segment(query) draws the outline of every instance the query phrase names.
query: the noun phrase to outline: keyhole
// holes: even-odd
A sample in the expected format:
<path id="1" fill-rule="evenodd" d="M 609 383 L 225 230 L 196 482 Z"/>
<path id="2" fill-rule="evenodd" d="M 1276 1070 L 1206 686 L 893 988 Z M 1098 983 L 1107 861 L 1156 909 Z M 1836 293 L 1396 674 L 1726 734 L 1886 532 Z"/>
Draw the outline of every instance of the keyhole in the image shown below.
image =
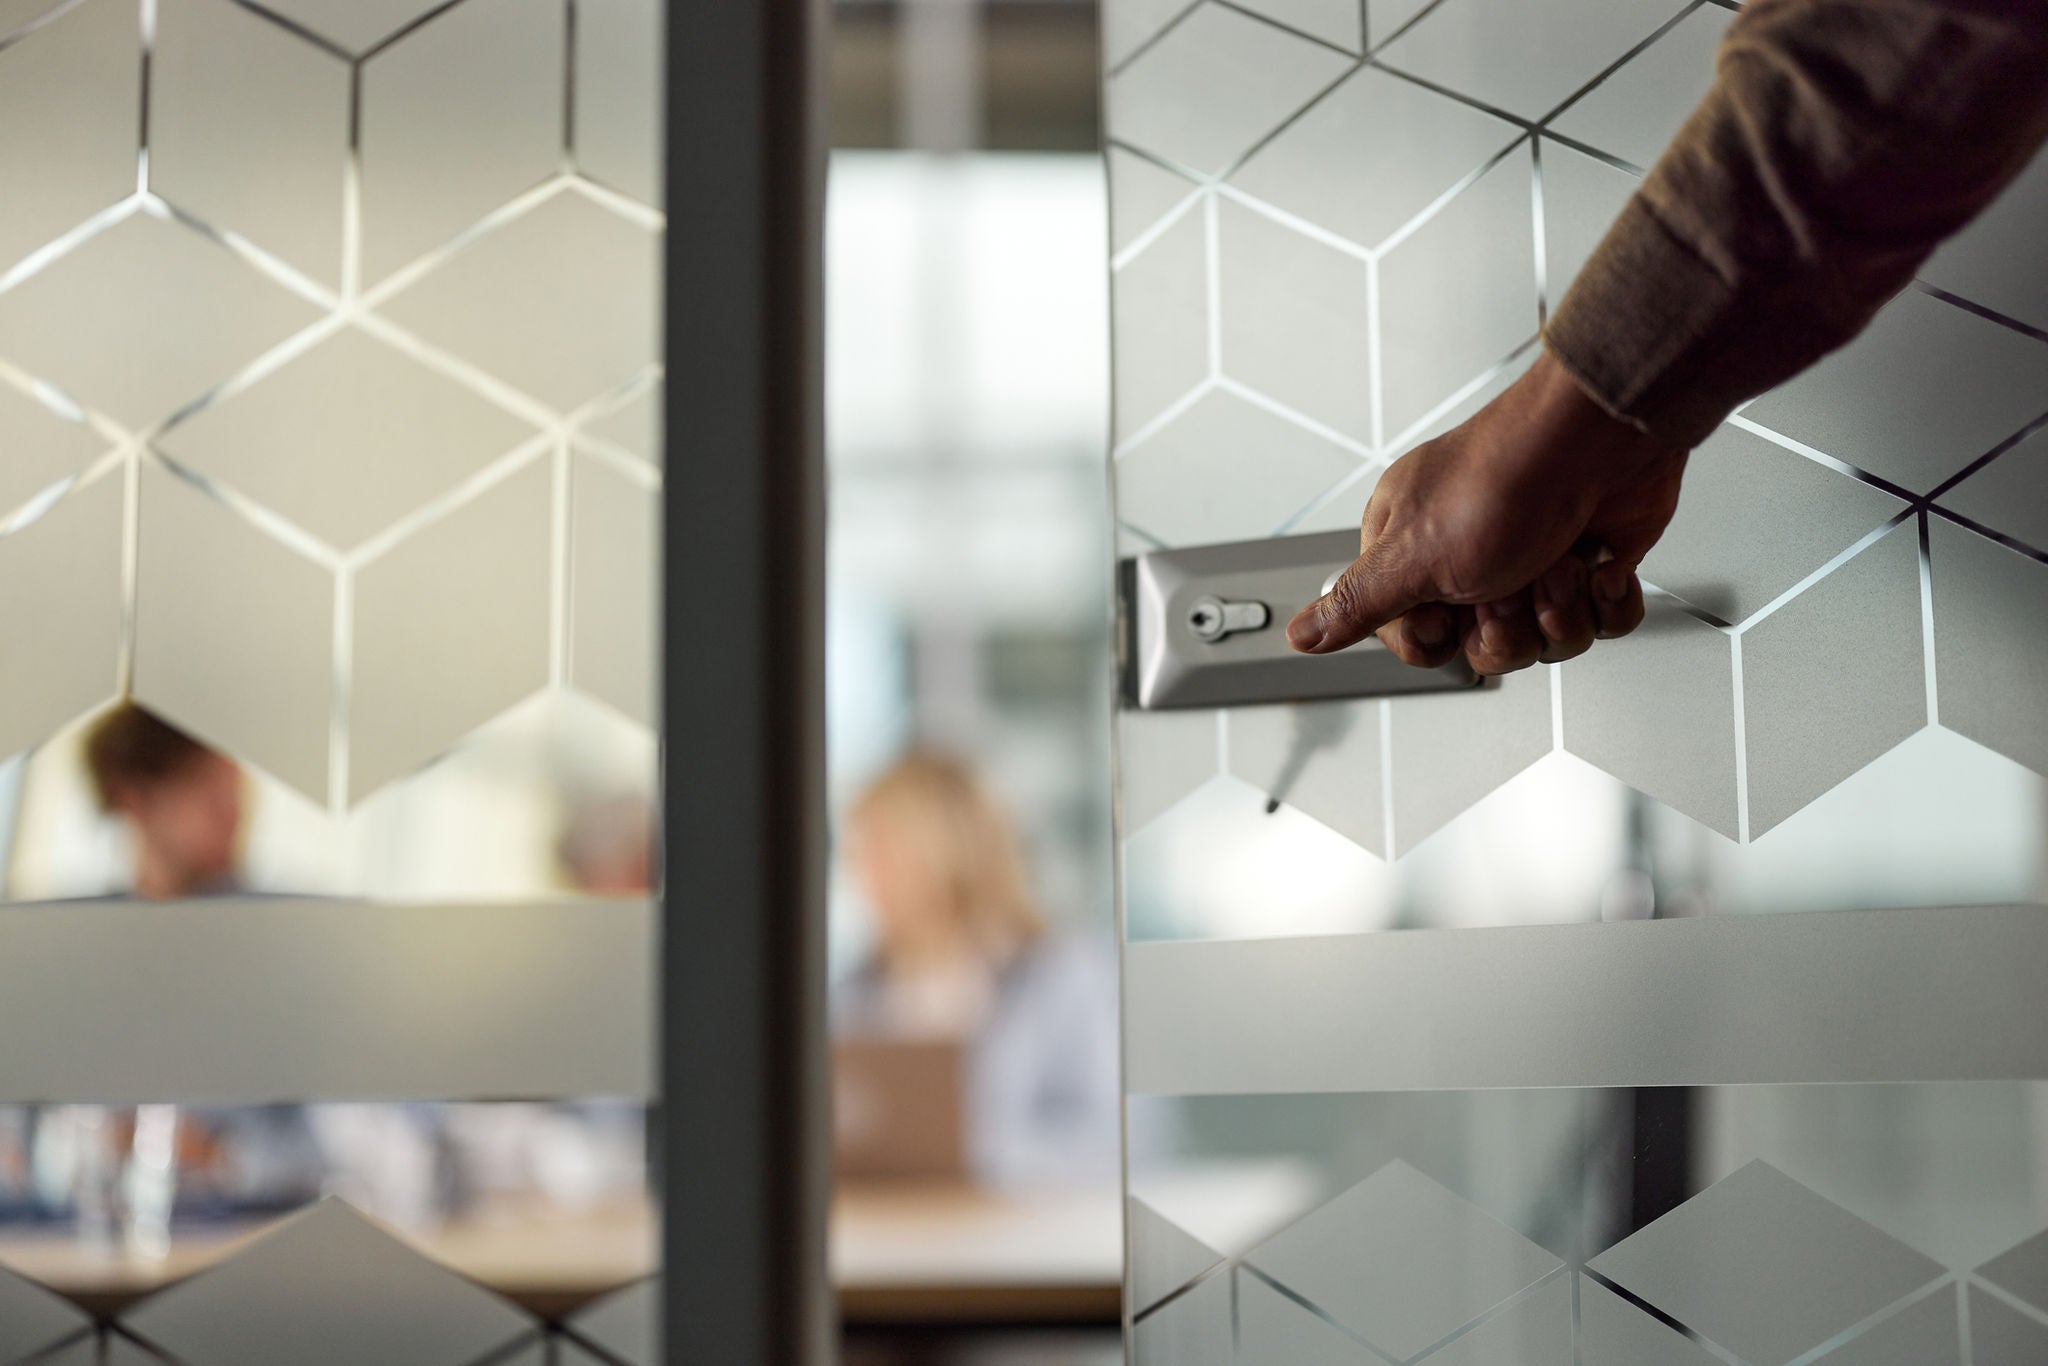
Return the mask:
<path id="1" fill-rule="evenodd" d="M 1270 622 L 1270 614 L 1264 603 L 1225 601 L 1209 595 L 1193 603 L 1188 610 L 1187 620 L 1192 633 L 1200 640 L 1213 643 L 1235 633 L 1261 630 Z"/>

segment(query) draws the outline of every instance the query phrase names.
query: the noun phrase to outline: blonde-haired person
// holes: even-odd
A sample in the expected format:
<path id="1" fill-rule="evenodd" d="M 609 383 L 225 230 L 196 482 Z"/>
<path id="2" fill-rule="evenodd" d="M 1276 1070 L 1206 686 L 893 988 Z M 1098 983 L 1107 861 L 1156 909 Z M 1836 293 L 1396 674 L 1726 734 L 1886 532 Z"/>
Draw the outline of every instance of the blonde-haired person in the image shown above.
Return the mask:
<path id="1" fill-rule="evenodd" d="M 961 1041 L 967 1048 L 967 1144 L 974 1176 L 996 1186 L 1090 1184 L 1114 1179 L 1119 1156 L 1114 979 L 1105 954 L 1050 927 L 1032 894 L 1021 849 L 1006 813 L 965 764 L 946 756 L 916 752 L 899 761 L 865 790 L 849 810 L 845 831 L 846 863 L 874 917 L 874 950 L 835 993 L 835 1025 L 844 1037 Z"/>

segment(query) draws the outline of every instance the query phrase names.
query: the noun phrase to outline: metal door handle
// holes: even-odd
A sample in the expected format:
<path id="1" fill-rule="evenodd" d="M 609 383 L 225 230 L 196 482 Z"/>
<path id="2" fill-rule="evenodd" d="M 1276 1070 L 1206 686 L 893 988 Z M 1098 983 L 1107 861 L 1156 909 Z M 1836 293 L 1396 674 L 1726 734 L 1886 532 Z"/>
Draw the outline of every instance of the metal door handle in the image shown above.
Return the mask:
<path id="1" fill-rule="evenodd" d="M 1160 551 L 1124 560 L 1119 567 L 1120 651 L 1126 703 L 1141 709 L 1220 707 L 1325 699 L 1386 696 L 1473 687 L 1479 681 L 1463 661 L 1436 670 L 1412 669 L 1372 640 L 1332 655 L 1310 656 L 1295 653 L 1276 624 L 1321 595 L 1330 581 L 1352 562 L 1358 544 L 1355 533 L 1337 532 Z"/>

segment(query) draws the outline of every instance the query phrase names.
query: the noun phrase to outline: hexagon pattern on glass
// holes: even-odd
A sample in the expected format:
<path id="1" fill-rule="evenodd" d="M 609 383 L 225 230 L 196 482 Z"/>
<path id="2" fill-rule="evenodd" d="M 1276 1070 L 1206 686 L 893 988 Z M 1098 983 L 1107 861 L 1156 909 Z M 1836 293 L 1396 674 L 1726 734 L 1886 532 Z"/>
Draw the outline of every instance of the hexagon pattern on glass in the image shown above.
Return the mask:
<path id="1" fill-rule="evenodd" d="M 1114 231 L 1115 489 L 1120 522 L 1170 546 L 1338 527 L 1360 510 L 1376 470 L 1466 417 L 1528 366 L 1544 309 L 1555 307 L 1648 166 L 1705 88 L 1730 9 L 1660 0 L 1368 0 L 1362 44 L 1314 5 L 1109 3 L 1106 97 Z M 2034 718 L 2048 712 L 2048 683 L 2032 633 L 2003 630 L 2048 584 L 2048 347 L 2039 306 L 2046 156 L 1847 349 L 1743 409 L 1695 455 L 1678 519 L 1644 567 L 1653 607 L 1645 630 L 1561 668 L 1549 726 L 1540 689 L 1507 687 L 1535 704 L 1509 728 L 1507 698 L 1399 699 L 1392 706 L 1385 790 L 1333 752 L 1321 762 L 1344 773 L 1291 773 L 1286 729 L 1246 724 L 1231 735 L 1231 772 L 1256 782 L 1286 770 L 1318 819 L 1378 855 L 1399 858 L 1541 756 L 1560 748 L 1732 841 L 1756 841 L 1930 724 L 1955 729 L 2017 763 L 2048 774 Z M 1865 675 L 1835 682 L 1841 705 L 1820 706 L 1819 639 L 1836 640 L 1877 630 L 1885 643 Z M 1128 753 L 1121 781 L 1145 795 L 1125 836 L 1195 789 L 1176 753 L 1169 781 Z M 1502 721 L 1435 766 L 1411 762 L 1435 712 Z"/>
<path id="2" fill-rule="evenodd" d="M 1869 1364 L 1954 1362 L 1959 1329 L 1955 1285 L 1940 1263 L 1761 1160 L 1751 1161 L 1575 1268 L 1461 1194 L 1397 1158 L 1242 1253 L 1213 1262 L 1182 1288 L 1138 1311 L 1138 1360 L 1228 1361 L 1234 1332 L 1248 1360 L 1340 1364 L 1415 1361 L 1434 1366 L 1482 1366 L 1508 1362 L 1563 1366 L 1577 1358 L 1592 1366 L 1709 1366 L 1714 1362 L 1811 1359 L 1822 1344 L 1838 1343 L 1827 1359 Z M 2034 1361 L 2048 1328 L 2011 1305 L 2040 1303 L 2040 1235 L 1978 1268 L 1970 1292 L 1987 1306 L 1973 1333 L 1980 1361 Z M 1179 1250 L 1192 1236 L 1147 1210 L 1152 1225 L 1140 1250 Z"/>
<path id="3" fill-rule="evenodd" d="M 10 194 L 0 221 L 0 512 L 0 624 L 38 667 L 0 725 L 0 758 L 36 746 L 125 691 L 332 811 L 412 773 L 538 689 L 583 689 L 643 727 L 653 725 L 652 605 L 662 472 L 657 304 L 662 233 L 657 0 L 177 0 L 7 0 L 0 4 L 0 126 L 0 163 Z M 468 664 L 447 654 L 464 639 L 481 652 Z"/>

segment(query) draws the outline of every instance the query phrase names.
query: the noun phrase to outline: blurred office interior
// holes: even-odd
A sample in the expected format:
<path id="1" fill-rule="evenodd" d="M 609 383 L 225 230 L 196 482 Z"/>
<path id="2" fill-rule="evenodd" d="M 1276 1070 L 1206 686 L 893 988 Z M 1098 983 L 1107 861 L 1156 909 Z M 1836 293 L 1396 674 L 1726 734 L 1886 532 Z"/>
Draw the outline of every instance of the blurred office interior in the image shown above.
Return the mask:
<path id="1" fill-rule="evenodd" d="M 864 1142 L 844 1138 L 833 1242 L 850 1362 L 1102 1362 L 1117 1359 L 1121 1252 L 1110 836 L 1107 220 L 1099 141 L 1096 11 L 1070 0 L 848 0 L 833 7 L 827 249 L 829 791 L 837 846 L 847 812 L 907 757 L 941 765 L 983 793 L 997 844 L 1011 847 L 1050 963 L 1051 999 L 1010 1030 L 1006 1064 L 977 1058 L 986 1002 L 903 1032 L 885 1018 L 851 1026 L 838 1100 L 872 1127 Z M 597 1095 L 566 1102 L 214 1107 L 17 1106 L 0 1109 L 0 1263 L 107 1306 L 214 1261 L 247 1232 L 324 1196 L 337 1196 L 451 1264 L 545 1309 L 652 1270 L 647 1116 L 636 1103 Z M 145 895 L 163 828 L 196 824 L 227 853 L 218 875 L 166 886 L 161 895 L 258 895 L 403 903 L 648 895 L 659 888 L 657 740 L 647 727 L 571 688 L 521 702 L 418 770 L 337 811 L 256 764 L 236 765 L 150 713 L 96 712 L 0 767 L 0 896 L 18 904 Z M 989 1152 L 1004 1104 L 966 1074 L 1008 1068 L 1017 1093 L 1081 1072 L 1089 1117 L 1052 1142 Z M 830 938 L 835 997 L 886 958 L 869 889 L 842 846 L 832 860 Z M 150 810 L 110 797 L 101 758 L 110 716 L 174 748 Z"/>
<path id="2" fill-rule="evenodd" d="M 1546 695 L 1534 751 L 1498 773 L 1480 761 L 1419 784 L 1444 819 L 1389 860 L 1334 828 L 1342 812 L 1212 766 L 1112 856 L 1113 557 L 1150 544 L 1109 509 L 1110 284 L 1097 7 L 1085 0 L 835 0 L 832 23 L 826 270 L 828 783 L 834 845 L 828 909 L 841 1167 L 831 1246 L 848 1366 L 1102 1366 L 1121 1360 L 1125 1141 L 1130 1192 L 1227 1250 L 1245 1247 L 1408 1152 L 1547 1244 L 1601 1247 L 1757 1153 L 1794 1155 L 1824 1188 L 1890 1228 L 1933 1223 L 1959 1264 L 2032 1227 L 2010 1190 L 2048 1191 L 2038 1138 L 2048 1111 L 2037 1083 L 1490 1094 L 1134 1097 L 1116 1133 L 1114 965 L 1118 890 L 1130 943 L 1622 920 L 1707 913 L 2039 901 L 2048 895 L 2048 783 L 1955 733 L 1928 726 L 1756 844 L 1735 844 L 1552 745 Z M 551 1314 L 655 1270 L 647 1116 L 632 1099 L 593 1094 L 550 1102 L 169 1109 L 67 1105 L 0 1109 L 0 1261 L 106 1305 L 210 1263 L 251 1227 L 336 1194 L 460 1270 Z M 239 771 L 232 884 L 192 890 L 391 902 L 645 897 L 663 888 L 653 730 L 572 689 L 549 688 L 494 719 L 433 762 L 336 811 L 254 765 Z M 0 766 L 0 897 L 24 904 L 135 891 L 146 841 L 87 761 L 100 713 Z M 902 928 L 962 869 L 1015 862 L 977 894 L 1012 915 L 937 935 Z M 1301 510 L 1304 527 L 1354 521 L 1367 490 L 1361 482 Z M 1278 734 L 1266 748 L 1343 751 L 1343 737 Z M 919 787 L 937 785 L 961 823 L 918 816 Z M 1036 1003 L 1014 1018 L 1003 1006 L 1021 971 Z M 1048 1095 L 1049 1128 L 1011 1121 Z"/>

